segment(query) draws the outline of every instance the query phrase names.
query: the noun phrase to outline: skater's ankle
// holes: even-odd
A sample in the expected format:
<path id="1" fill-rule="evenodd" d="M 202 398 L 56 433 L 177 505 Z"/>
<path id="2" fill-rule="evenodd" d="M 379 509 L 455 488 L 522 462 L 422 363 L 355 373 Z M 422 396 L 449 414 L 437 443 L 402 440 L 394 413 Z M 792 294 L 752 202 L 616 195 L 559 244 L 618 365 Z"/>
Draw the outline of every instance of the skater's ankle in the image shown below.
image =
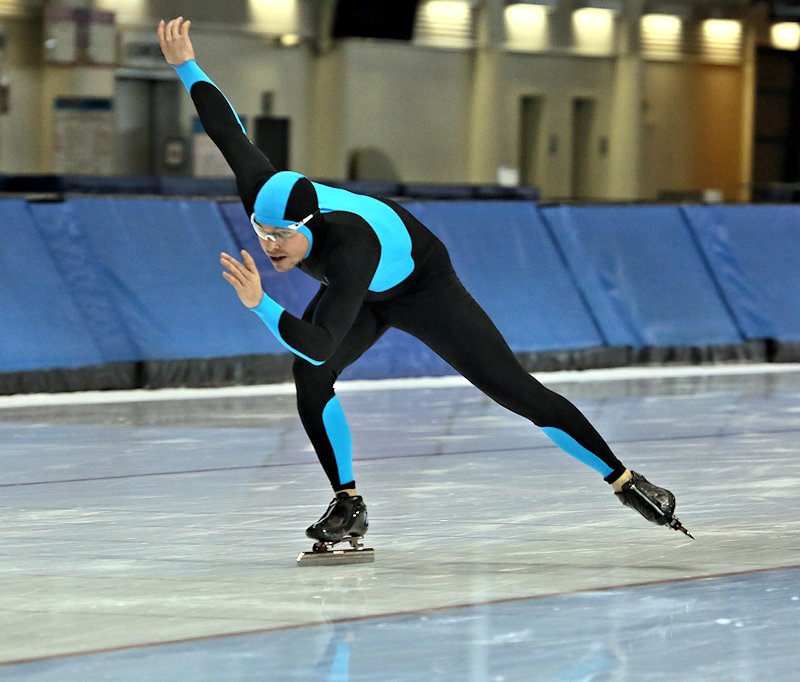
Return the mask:
<path id="1" fill-rule="evenodd" d="M 621 492 L 622 488 L 632 477 L 632 472 L 626 468 L 625 471 L 614 481 L 611 484 L 615 493 Z"/>
<path id="2" fill-rule="evenodd" d="M 343 493 L 347 493 L 349 496 L 354 497 L 359 495 L 359 494 L 356 488 L 350 488 L 338 491 L 337 491 L 336 495 Z"/>

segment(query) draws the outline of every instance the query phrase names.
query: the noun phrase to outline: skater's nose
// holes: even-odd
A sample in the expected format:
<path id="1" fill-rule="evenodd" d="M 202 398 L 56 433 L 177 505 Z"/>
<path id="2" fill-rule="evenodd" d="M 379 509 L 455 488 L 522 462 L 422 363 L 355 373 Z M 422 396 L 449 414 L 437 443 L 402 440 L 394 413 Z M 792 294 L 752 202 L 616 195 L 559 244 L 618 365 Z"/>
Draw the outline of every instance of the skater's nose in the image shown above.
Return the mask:
<path id="1" fill-rule="evenodd" d="M 280 248 L 280 243 L 277 241 L 262 239 L 261 242 L 264 249 L 268 253 L 272 253 L 276 251 Z"/>

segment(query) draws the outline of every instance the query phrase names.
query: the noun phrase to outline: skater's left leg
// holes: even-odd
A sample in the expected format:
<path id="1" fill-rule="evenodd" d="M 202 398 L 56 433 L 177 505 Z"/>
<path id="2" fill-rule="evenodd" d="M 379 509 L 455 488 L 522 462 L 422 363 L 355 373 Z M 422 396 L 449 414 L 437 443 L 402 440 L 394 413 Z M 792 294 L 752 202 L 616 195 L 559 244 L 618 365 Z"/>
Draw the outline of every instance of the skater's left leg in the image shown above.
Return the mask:
<path id="1" fill-rule="evenodd" d="M 624 466 L 585 416 L 566 398 L 544 387 L 523 368 L 492 321 L 454 275 L 431 283 L 424 289 L 388 302 L 380 312 L 391 324 L 419 338 L 473 384 L 498 403 L 538 425 L 559 447 L 596 471 L 611 485 L 622 503 L 636 510 L 650 521 L 686 532 L 674 515 L 675 499 L 671 492 L 653 485 Z"/>

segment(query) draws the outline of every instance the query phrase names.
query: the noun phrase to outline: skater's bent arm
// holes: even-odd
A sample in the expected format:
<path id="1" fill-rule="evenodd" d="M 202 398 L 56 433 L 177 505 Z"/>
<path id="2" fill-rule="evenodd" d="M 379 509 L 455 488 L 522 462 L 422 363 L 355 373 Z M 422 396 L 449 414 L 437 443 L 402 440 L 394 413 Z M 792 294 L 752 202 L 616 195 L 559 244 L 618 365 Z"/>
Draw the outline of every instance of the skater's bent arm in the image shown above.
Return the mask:
<path id="1" fill-rule="evenodd" d="M 158 29 L 159 41 L 166 60 L 173 66 L 192 99 L 205 131 L 220 150 L 236 177 L 241 198 L 247 213 L 252 213 L 256 195 L 265 181 L 276 172 L 270 161 L 247 137 L 240 119 L 228 100 L 215 84 L 196 63 L 188 29 L 190 22 L 179 17 L 167 23 L 160 22 Z"/>
<path id="2" fill-rule="evenodd" d="M 319 301 L 312 322 L 307 322 L 291 314 L 265 293 L 260 302 L 253 310 L 262 320 L 282 345 L 295 354 L 316 365 L 321 365 L 332 356 L 353 324 L 362 306 L 377 264 L 377 253 L 371 258 L 351 261 L 328 269 L 328 282 Z"/>

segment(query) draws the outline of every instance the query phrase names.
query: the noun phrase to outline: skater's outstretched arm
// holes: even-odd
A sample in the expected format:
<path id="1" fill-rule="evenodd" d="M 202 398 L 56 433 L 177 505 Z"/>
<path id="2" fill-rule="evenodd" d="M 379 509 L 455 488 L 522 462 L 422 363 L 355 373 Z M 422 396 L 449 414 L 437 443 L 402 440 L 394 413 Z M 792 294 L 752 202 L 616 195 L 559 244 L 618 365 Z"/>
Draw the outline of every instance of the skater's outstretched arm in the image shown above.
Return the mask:
<path id="1" fill-rule="evenodd" d="M 205 131 L 222 153 L 235 175 L 241 199 L 247 214 L 251 215 L 258 191 L 267 179 L 276 172 L 270 161 L 247 137 L 241 121 L 226 97 L 196 63 L 194 50 L 189 34 L 191 21 L 178 17 L 167 22 L 160 21 L 157 30 L 160 45 L 166 61 L 174 68 L 192 98 Z"/>

